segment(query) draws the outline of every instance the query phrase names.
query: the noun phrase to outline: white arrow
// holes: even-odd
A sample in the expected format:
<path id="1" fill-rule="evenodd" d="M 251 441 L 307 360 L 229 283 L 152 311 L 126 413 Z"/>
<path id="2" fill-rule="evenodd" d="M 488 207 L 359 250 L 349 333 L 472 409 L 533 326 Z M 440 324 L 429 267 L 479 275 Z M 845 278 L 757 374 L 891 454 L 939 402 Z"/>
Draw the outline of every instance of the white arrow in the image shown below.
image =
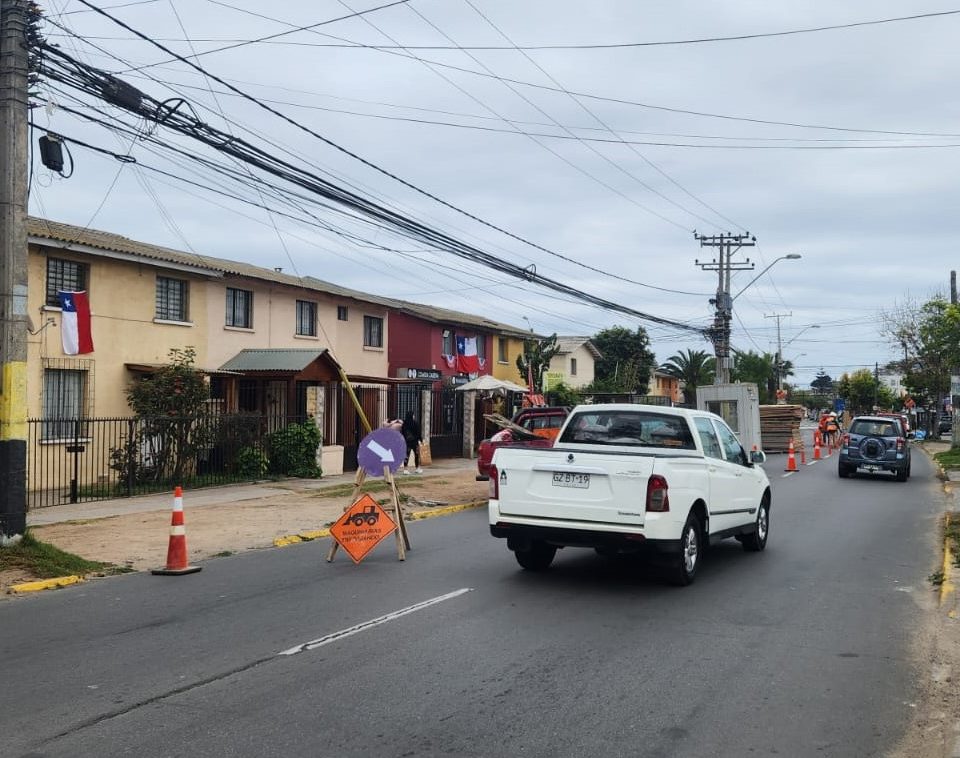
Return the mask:
<path id="1" fill-rule="evenodd" d="M 392 463 L 395 459 L 392 450 L 382 447 L 377 441 L 372 440 L 368 442 L 368 448 L 372 451 L 385 463 Z"/>

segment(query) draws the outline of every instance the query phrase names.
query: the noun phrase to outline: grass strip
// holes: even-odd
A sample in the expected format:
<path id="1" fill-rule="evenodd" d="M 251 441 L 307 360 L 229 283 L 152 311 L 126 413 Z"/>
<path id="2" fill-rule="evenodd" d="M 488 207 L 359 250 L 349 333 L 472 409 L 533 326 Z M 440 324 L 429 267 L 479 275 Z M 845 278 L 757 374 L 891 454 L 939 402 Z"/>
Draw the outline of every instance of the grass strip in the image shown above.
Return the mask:
<path id="1" fill-rule="evenodd" d="M 69 575 L 82 575 L 94 573 L 123 573 L 127 570 L 107 563 L 92 561 L 64 551 L 50 544 L 36 539 L 28 530 L 17 544 L 0 547 L 0 570 L 17 569 L 23 570 L 40 579 L 51 578 Z"/>

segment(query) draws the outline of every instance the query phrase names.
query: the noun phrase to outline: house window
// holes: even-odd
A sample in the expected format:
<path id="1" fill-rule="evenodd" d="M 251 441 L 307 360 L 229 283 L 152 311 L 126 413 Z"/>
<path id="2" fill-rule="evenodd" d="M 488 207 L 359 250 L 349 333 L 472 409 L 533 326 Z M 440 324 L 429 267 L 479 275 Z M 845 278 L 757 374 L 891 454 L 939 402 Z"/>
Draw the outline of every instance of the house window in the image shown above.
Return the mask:
<path id="1" fill-rule="evenodd" d="M 337 306 L 337 319 L 340 321 L 348 321 L 348 306 Z"/>
<path id="2" fill-rule="evenodd" d="M 242 328 L 252 328 L 252 312 L 253 292 L 232 288 L 226 288 L 226 326 Z"/>
<path id="3" fill-rule="evenodd" d="M 379 317 L 368 316 L 364 316 L 364 347 L 383 348 L 383 319 Z"/>
<path id="4" fill-rule="evenodd" d="M 317 304 L 313 302 L 307 301 L 297 300 L 296 327 L 296 335 L 317 337 Z"/>
<path id="5" fill-rule="evenodd" d="M 570 358 L 570 376 L 577 376 L 577 358 Z"/>
<path id="6" fill-rule="evenodd" d="M 455 355 L 454 340 L 454 336 L 451 330 L 443 330 L 442 335 L 442 355 Z"/>
<path id="7" fill-rule="evenodd" d="M 482 366 L 485 363 L 486 359 L 486 335 L 481 335 L 476 337 L 476 342 L 477 356 Z"/>
<path id="8" fill-rule="evenodd" d="M 498 361 L 501 363 L 506 363 L 508 360 L 508 350 L 507 348 L 508 344 L 507 339 L 503 337 L 498 337 Z"/>
<path id="9" fill-rule="evenodd" d="M 155 315 L 156 319 L 184 322 L 188 321 L 188 282 L 184 280 L 174 279 L 166 277 L 158 276 L 156 287 L 156 304 Z"/>
<path id="10" fill-rule="evenodd" d="M 88 269 L 86 264 L 55 258 L 47 258 L 46 305 L 60 308 L 60 302 L 58 296 L 58 291 L 83 291 L 87 289 Z"/>
<path id="11" fill-rule="evenodd" d="M 81 428 L 80 422 L 85 415 L 85 396 L 88 372 L 84 370 L 70 369 L 45 369 L 43 375 L 43 422 L 42 437 L 47 440 L 58 439 L 68 439 L 86 435 L 85 428 Z"/>

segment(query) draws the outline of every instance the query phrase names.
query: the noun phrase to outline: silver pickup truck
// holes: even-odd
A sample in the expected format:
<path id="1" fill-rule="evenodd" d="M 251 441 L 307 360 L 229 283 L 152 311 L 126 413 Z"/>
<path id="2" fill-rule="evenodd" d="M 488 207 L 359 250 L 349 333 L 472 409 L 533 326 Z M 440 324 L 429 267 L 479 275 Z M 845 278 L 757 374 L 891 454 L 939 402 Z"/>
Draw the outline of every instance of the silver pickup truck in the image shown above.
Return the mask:
<path id="1" fill-rule="evenodd" d="M 767 541 L 771 500 L 770 482 L 760 465 L 766 460 L 762 451 L 747 452 L 721 417 L 704 411 L 650 405 L 602 404 L 577 406 L 568 417 L 552 449 L 499 448 L 494 454 L 490 480 L 489 521 L 492 536 L 505 539 L 523 569 L 546 570 L 561 546 L 593 547 L 598 553 L 649 552 L 662 561 L 672 582 L 683 585 L 693 582 L 706 545 L 722 538 L 735 537 L 747 551 L 763 551 Z"/>

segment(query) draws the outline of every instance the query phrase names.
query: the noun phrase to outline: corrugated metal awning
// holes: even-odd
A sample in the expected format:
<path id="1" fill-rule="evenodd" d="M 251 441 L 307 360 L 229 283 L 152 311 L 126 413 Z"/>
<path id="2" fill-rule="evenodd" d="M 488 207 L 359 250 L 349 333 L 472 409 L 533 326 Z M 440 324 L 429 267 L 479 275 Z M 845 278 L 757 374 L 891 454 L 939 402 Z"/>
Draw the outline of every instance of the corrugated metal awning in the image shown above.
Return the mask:
<path id="1" fill-rule="evenodd" d="M 327 349 L 244 349 L 220 367 L 220 371 L 243 372 L 283 372 L 298 373 L 302 371 L 319 358 L 324 357 L 335 366 L 339 367 Z"/>

